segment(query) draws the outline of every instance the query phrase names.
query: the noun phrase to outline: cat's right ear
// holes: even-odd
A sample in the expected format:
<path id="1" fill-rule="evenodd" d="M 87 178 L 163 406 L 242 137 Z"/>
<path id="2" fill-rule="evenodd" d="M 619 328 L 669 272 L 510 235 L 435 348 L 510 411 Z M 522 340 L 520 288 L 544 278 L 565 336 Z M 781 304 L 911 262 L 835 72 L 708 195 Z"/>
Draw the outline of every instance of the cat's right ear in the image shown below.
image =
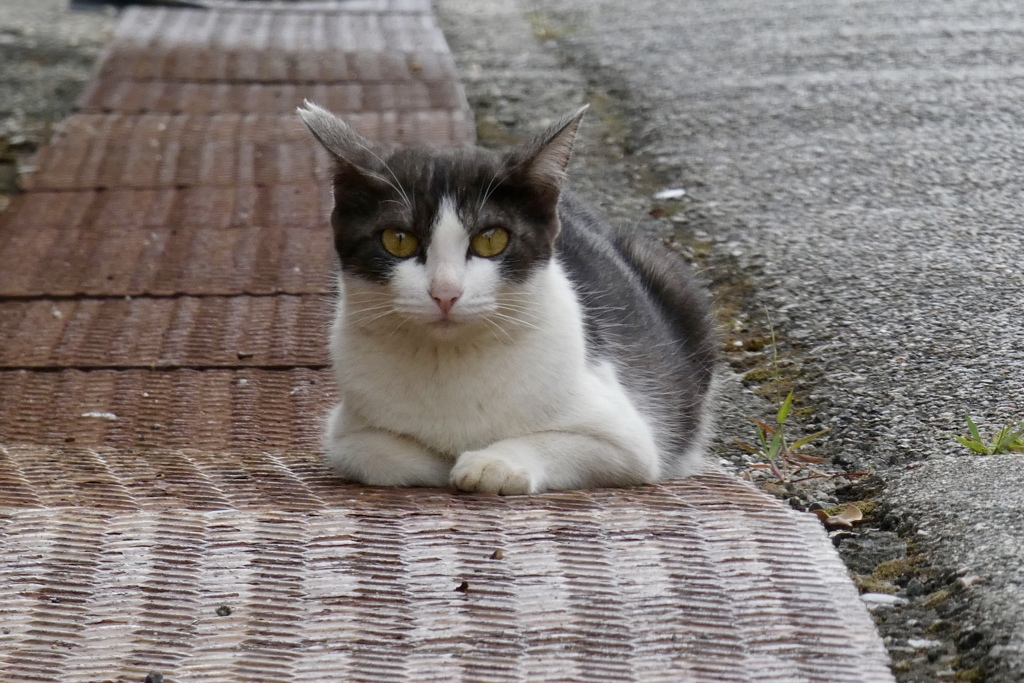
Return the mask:
<path id="1" fill-rule="evenodd" d="M 337 161 L 339 171 L 349 170 L 359 172 L 363 175 L 376 175 L 368 168 L 370 160 L 378 156 L 373 150 L 373 144 L 354 130 L 339 117 L 306 99 L 303 107 L 298 108 L 297 112 L 305 125 L 317 140 Z"/>

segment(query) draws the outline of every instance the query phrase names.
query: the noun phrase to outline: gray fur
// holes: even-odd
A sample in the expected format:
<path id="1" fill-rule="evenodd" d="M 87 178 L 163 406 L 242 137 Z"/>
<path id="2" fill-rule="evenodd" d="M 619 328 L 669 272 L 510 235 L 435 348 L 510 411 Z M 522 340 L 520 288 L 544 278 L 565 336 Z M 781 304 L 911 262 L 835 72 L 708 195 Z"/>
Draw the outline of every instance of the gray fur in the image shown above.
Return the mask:
<path id="1" fill-rule="evenodd" d="M 661 453 L 666 466 L 674 466 L 673 459 L 702 445 L 703 423 L 707 418 L 707 403 L 717 357 L 718 344 L 707 296 L 696 283 L 687 264 L 678 255 L 644 235 L 607 228 L 573 193 L 564 190 L 558 207 L 562 228 L 555 251 L 574 283 L 586 313 L 589 351 L 595 358 L 610 359 L 621 369 L 620 378 L 629 388 L 635 400 L 648 411 L 660 415 L 672 433 L 674 449 Z"/>

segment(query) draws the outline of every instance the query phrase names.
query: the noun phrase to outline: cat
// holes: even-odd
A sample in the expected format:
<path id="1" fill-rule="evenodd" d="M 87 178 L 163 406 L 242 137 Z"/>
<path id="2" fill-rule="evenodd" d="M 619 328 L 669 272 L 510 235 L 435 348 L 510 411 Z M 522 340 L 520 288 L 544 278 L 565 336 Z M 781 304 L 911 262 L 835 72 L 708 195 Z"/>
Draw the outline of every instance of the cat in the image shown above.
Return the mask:
<path id="1" fill-rule="evenodd" d="M 341 397 L 326 423 L 327 461 L 343 479 L 372 485 L 444 487 L 502 494 L 529 494 L 547 490 L 636 485 L 700 471 L 708 429 L 717 343 L 707 298 L 680 257 L 648 237 L 605 227 L 565 185 L 565 175 L 584 108 L 562 119 L 531 142 L 502 155 L 485 149 L 386 148 L 362 137 L 335 115 L 307 100 L 298 115 L 334 159 L 332 228 L 340 266 L 338 302 L 329 345 Z"/>

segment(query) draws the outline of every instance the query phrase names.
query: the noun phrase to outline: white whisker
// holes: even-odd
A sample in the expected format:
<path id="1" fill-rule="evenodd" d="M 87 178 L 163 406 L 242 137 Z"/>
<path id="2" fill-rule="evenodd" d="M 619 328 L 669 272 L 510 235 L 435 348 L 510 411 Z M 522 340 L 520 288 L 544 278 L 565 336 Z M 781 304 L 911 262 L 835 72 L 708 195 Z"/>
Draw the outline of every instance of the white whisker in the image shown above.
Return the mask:
<path id="1" fill-rule="evenodd" d="M 373 316 L 368 319 L 361 319 L 354 322 L 364 327 L 369 325 L 377 321 L 385 318 L 396 313 L 396 311 L 392 310 L 388 310 Z"/>
<path id="2" fill-rule="evenodd" d="M 399 323 L 391 332 L 387 337 L 385 341 L 389 341 L 397 332 L 401 327 L 412 319 L 408 315 L 403 316 Z"/>
<path id="3" fill-rule="evenodd" d="M 394 180 L 394 184 L 379 174 L 369 171 L 372 175 L 386 183 L 401 195 L 410 211 L 413 212 L 413 206 L 409 198 L 396 175 L 387 163 L 369 147 L 355 140 L 356 145 L 374 157 L 391 175 Z"/>
<path id="4" fill-rule="evenodd" d="M 394 307 L 389 304 L 383 304 L 383 305 L 367 307 L 356 309 L 346 309 L 345 314 L 350 317 L 363 315 L 364 314 L 382 310 L 394 311 Z"/>
<path id="5" fill-rule="evenodd" d="M 497 185 L 491 186 L 504 169 L 509 159 L 506 157 L 490 180 L 485 190 L 483 195 L 478 202 L 476 212 L 479 213 L 493 192 L 497 190 L 504 181 L 507 176 L 502 178 Z"/>
<path id="6" fill-rule="evenodd" d="M 500 332 L 506 336 L 507 343 L 511 344 L 514 340 L 510 333 L 502 327 L 500 324 L 485 317 L 481 319 L 488 327 L 490 329 Z M 495 340 L 501 342 L 502 340 L 495 334 Z"/>
<path id="7" fill-rule="evenodd" d="M 505 320 L 511 323 L 537 330 L 541 329 L 539 326 L 521 319 L 496 312 L 491 313 L 489 317 L 497 318 L 501 320 Z"/>

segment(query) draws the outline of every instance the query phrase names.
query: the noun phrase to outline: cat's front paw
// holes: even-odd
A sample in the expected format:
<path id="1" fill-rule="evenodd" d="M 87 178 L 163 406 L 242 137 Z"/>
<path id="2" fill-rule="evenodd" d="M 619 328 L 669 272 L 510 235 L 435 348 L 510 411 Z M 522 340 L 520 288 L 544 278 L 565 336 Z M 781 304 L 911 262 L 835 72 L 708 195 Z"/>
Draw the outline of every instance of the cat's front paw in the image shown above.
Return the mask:
<path id="1" fill-rule="evenodd" d="M 467 491 L 497 493 L 503 495 L 511 495 L 532 493 L 538 490 L 536 478 L 523 463 L 515 462 L 514 453 L 505 453 L 500 443 L 482 450 L 466 452 L 459 456 L 451 471 L 450 480 L 452 485 L 461 490 Z"/>

